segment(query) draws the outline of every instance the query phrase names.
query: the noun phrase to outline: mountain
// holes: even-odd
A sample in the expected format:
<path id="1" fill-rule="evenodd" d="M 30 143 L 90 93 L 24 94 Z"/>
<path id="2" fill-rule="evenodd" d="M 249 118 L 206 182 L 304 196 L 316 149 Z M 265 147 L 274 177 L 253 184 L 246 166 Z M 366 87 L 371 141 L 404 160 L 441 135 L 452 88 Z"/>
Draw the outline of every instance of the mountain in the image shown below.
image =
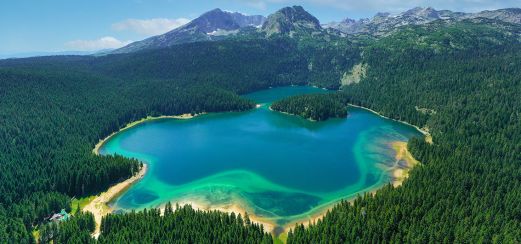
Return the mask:
<path id="1" fill-rule="evenodd" d="M 336 29 L 323 29 L 318 19 L 309 13 L 300 6 L 284 7 L 267 18 L 260 15 L 249 16 L 236 12 L 234 13 L 215 9 L 204 14 L 185 25 L 164 34 L 156 36 L 140 41 L 132 43 L 122 48 L 112 51 L 111 54 L 125 53 L 129 53 L 143 50 L 170 47 L 178 44 L 202 41 L 210 41 L 221 40 L 227 37 L 234 36 L 261 37 L 269 37 L 276 34 L 291 36 L 307 36 L 312 35 L 317 38 L 320 33 L 327 38 L 332 35 L 337 36 L 345 35 Z"/>
<path id="2" fill-rule="evenodd" d="M 283 233 L 290 243 L 431 243 L 521 243 L 521 71 L 521 25 L 515 24 L 518 9 L 510 9 L 469 14 L 429 9 L 414 9 L 398 15 L 383 13 L 365 21 L 350 20 L 346 22 L 361 29 L 377 26 L 402 26 L 378 38 L 357 37 L 328 41 L 316 41 L 322 36 L 314 34 L 300 39 L 288 37 L 301 31 L 326 33 L 331 30 L 316 26 L 317 21 L 295 16 L 294 9 L 289 9 L 289 14 L 280 12 L 264 28 L 244 27 L 260 38 L 232 38 L 216 42 L 196 42 L 132 53 L 100 56 L 61 56 L 0 60 L 0 243 L 36 243 L 35 236 L 42 243 L 96 242 L 90 235 L 95 228 L 93 216 L 76 211 L 74 218 L 55 224 L 45 220 L 48 215 L 79 205 L 71 198 L 96 195 L 139 171 L 141 162 L 121 156 L 96 156 L 91 150 L 98 141 L 120 130 L 121 126 L 149 116 L 172 115 L 189 113 L 242 111 L 255 107 L 254 103 L 238 95 L 272 87 L 296 84 L 338 88 L 344 80 L 342 91 L 328 93 L 336 102 L 314 99 L 312 105 L 323 106 L 324 110 L 352 104 L 370 108 L 389 118 L 405 121 L 424 129 L 432 135 L 427 142 L 420 137 L 408 141 L 409 158 L 417 159 L 421 164 L 408 173 L 409 177 L 398 188 L 389 183 L 375 194 L 363 194 L 353 201 L 341 201 L 321 220 Z M 178 209 L 187 216 L 175 215 L 168 206 L 163 216 L 156 210 L 106 215 L 101 228 L 100 243 L 164 240 L 168 242 L 242 242 L 237 237 L 248 237 L 247 242 L 270 243 L 270 238 L 258 240 L 264 227 L 251 223 L 245 215 L 196 214 L 188 207 Z M 266 38 L 267 30 L 285 35 Z M 207 21 L 195 26 L 204 34 Z M 398 20 L 424 24 L 403 26 Z M 279 197 L 309 198 L 314 196 L 285 195 Z M 393 160 L 400 170 L 406 162 Z M 180 226 L 172 216 L 182 217 Z M 178 233 L 185 234 L 182 239 L 173 239 Z M 315 128 L 336 125 L 316 124 Z M 244 25 L 235 20 L 231 25 Z M 398 139 L 390 130 L 389 137 Z M 298 172 L 301 164 L 292 169 Z"/>
<path id="3" fill-rule="evenodd" d="M 366 18 L 366 19 L 355 20 L 347 18 L 340 22 L 335 22 L 324 25 L 324 27 L 328 27 L 336 29 L 348 34 L 357 34 L 359 33 L 380 36 L 387 34 L 399 27 L 409 25 L 419 25 L 429 23 L 438 20 L 449 20 L 460 21 L 464 19 L 486 18 L 493 19 L 516 24 L 521 24 L 521 9 L 517 8 L 503 9 L 488 11 L 484 11 L 477 13 L 469 13 L 455 12 L 448 10 L 437 10 L 431 7 L 425 8 L 417 7 L 401 13 L 397 15 L 393 15 L 389 13 L 378 13 L 371 19 Z"/>
<path id="4" fill-rule="evenodd" d="M 156 36 L 140 41 L 132 43 L 122 48 L 112 51 L 113 54 L 134 52 L 142 50 L 162 48 L 184 43 L 220 40 L 230 36 L 248 36 L 259 35 L 269 37 L 274 35 L 299 36 L 312 36 L 317 38 L 321 35 L 323 40 L 329 40 L 334 36 L 338 37 L 347 34 L 366 34 L 374 36 L 384 36 L 400 27 L 410 25 L 421 25 L 439 20 L 458 21 L 466 19 L 473 19 L 482 18 L 498 20 L 511 23 L 521 24 L 521 9 L 517 8 L 503 9 L 473 13 L 456 12 L 448 10 L 439 10 L 429 7 L 425 8 L 417 7 L 395 15 L 386 12 L 378 13 L 372 18 L 356 20 L 347 18 L 342 21 L 321 25 L 318 19 L 299 6 L 283 8 L 265 18 L 259 15 L 248 16 L 240 13 L 234 13 L 215 9 L 205 13 L 187 24 L 164 34 Z"/>
<path id="5" fill-rule="evenodd" d="M 484 18 L 500 20 L 506 22 L 517 24 L 521 24 L 521 8 L 508 8 L 506 9 L 502 9 L 490 11 L 484 11 L 474 14 L 470 14 L 469 17 L 474 18 Z"/>
<path id="6" fill-rule="evenodd" d="M 141 41 L 135 42 L 114 51 L 111 53 L 128 53 L 148 49 L 152 49 L 168 47 L 179 44 L 200 41 L 205 41 L 219 39 L 227 35 L 237 33 L 240 28 L 251 26 L 257 27 L 262 25 L 266 18 L 263 16 L 257 15 L 249 16 L 239 13 L 226 12 L 218 8 L 205 13 L 187 24 L 164 34 L 152 37 Z"/>
<path id="7" fill-rule="evenodd" d="M 306 32 L 321 31 L 322 29 L 319 20 L 312 15 L 306 11 L 300 6 L 294 6 L 292 7 L 286 7 L 270 15 L 262 26 L 261 30 L 269 36 L 276 34 L 291 35 L 294 33 L 303 31 Z"/>

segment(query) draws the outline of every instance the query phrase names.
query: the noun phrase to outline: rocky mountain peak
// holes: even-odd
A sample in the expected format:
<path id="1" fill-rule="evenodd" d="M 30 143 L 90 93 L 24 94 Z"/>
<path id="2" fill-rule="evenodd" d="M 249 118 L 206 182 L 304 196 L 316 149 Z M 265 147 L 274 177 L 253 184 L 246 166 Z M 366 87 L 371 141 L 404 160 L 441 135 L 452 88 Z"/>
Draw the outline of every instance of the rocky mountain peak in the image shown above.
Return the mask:
<path id="1" fill-rule="evenodd" d="M 507 8 L 505 9 L 501 9 L 490 11 L 489 10 L 480 12 L 478 13 L 472 14 L 472 17 L 477 18 L 485 18 L 499 20 L 506 22 L 517 24 L 521 24 L 521 8 Z"/>
<path id="2" fill-rule="evenodd" d="M 225 30 L 234 30 L 240 28 L 240 27 L 233 19 L 228 13 L 222 11 L 222 10 L 218 8 L 205 13 L 198 18 L 195 19 L 187 25 L 190 28 L 196 28 L 201 31 L 208 33 L 214 31 L 218 29 Z"/>
<path id="3" fill-rule="evenodd" d="M 261 29 L 269 35 L 276 34 L 288 34 L 295 31 L 304 30 L 308 31 L 311 30 L 321 30 L 322 28 L 318 19 L 306 11 L 300 6 L 295 6 L 291 7 L 286 7 L 269 16 Z"/>
<path id="4" fill-rule="evenodd" d="M 411 9 L 403 13 L 402 12 L 402 16 L 411 16 L 420 18 L 431 19 L 439 19 L 439 13 L 435 9 L 430 7 L 424 8 L 420 7 L 416 7 L 416 8 Z"/>
<path id="5" fill-rule="evenodd" d="M 127 46 L 112 52 L 113 53 L 124 53 L 133 52 L 145 49 L 151 49 L 167 47 L 183 43 L 212 40 L 228 35 L 236 33 L 243 27 L 252 26 L 259 26 L 263 24 L 266 19 L 264 16 L 258 15 L 248 16 L 240 13 L 224 11 L 218 8 L 217 8 L 203 14 L 185 25 L 170 31 L 164 34 L 148 38 L 142 41 L 132 43 Z"/>

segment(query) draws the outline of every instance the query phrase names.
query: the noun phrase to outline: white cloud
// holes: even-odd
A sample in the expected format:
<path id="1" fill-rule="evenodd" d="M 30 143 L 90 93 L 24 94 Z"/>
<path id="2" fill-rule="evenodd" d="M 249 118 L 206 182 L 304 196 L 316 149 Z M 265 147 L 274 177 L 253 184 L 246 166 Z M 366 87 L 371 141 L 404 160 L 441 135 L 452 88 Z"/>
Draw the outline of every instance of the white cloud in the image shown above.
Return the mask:
<path id="1" fill-rule="evenodd" d="M 149 36 L 162 34 L 181 26 L 189 22 L 191 20 L 184 18 L 173 19 L 161 18 L 156 18 L 152 19 L 128 19 L 124 21 L 116 23 L 112 25 L 112 29 L 119 31 L 132 31 L 137 33 L 143 35 Z"/>
<path id="2" fill-rule="evenodd" d="M 83 51 L 93 51 L 105 49 L 110 49 L 119 48 L 127 45 L 133 42 L 129 40 L 127 41 L 121 41 L 113 37 L 107 36 L 106 37 L 102 37 L 98 39 L 92 40 L 76 40 L 68 42 L 65 44 L 70 50 Z"/>

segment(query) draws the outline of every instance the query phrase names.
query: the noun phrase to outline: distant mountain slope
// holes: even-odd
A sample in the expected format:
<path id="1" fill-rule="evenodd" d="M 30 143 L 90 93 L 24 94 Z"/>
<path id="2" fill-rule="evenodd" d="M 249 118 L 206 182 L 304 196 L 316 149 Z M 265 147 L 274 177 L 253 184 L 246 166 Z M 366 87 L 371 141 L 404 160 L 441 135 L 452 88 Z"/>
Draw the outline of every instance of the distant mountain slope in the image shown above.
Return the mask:
<path id="1" fill-rule="evenodd" d="M 324 40 L 328 41 L 335 37 L 343 36 L 344 34 L 335 29 L 329 28 L 322 28 L 318 19 L 309 13 L 302 6 L 284 7 L 266 18 L 259 15 L 247 16 L 240 13 L 233 13 L 215 9 L 204 14 L 187 24 L 162 35 L 156 36 L 140 41 L 129 44 L 129 45 L 111 52 L 112 54 L 127 53 L 150 49 L 155 49 L 169 47 L 180 44 L 202 41 L 213 41 L 220 40 L 230 37 L 235 37 L 251 39 L 260 38 L 271 37 L 275 35 L 304 38 L 307 37 L 318 40 Z"/>
<path id="2" fill-rule="evenodd" d="M 474 18 L 484 18 L 500 20 L 506 22 L 518 24 L 521 24 L 521 8 L 508 8 L 506 9 L 502 9 L 490 11 L 483 11 L 475 14 L 471 14 L 467 17 Z"/>
<path id="3" fill-rule="evenodd" d="M 385 36 L 403 26 L 414 25 L 423 25 L 437 20 L 458 21 L 483 18 L 497 20 L 521 25 L 521 9 L 514 8 L 484 11 L 477 13 L 466 13 L 447 10 L 438 10 L 429 7 L 425 8 L 417 7 L 395 15 L 388 13 L 378 13 L 373 18 L 356 20 L 347 18 L 342 21 L 321 25 L 318 19 L 299 6 L 284 7 L 266 18 L 259 15 L 247 16 L 240 13 L 233 13 L 216 9 L 207 12 L 187 24 L 162 35 L 156 36 L 140 41 L 132 43 L 122 48 L 112 51 L 111 54 L 136 52 L 141 50 L 162 48 L 180 44 L 201 41 L 210 41 L 221 40 L 231 36 L 235 36 L 251 38 L 258 38 L 271 37 L 277 35 L 327 41 L 338 37 L 342 37 L 346 34 L 366 34 L 374 36 Z"/>
<path id="4" fill-rule="evenodd" d="M 266 18 L 259 15 L 247 16 L 240 13 L 234 13 L 223 11 L 220 9 L 214 9 L 204 14 L 185 25 L 164 34 L 148 38 L 142 41 L 135 42 L 114 51 L 111 53 L 128 53 L 148 49 L 152 49 L 168 47 L 179 44 L 200 41 L 219 39 L 219 36 L 223 36 L 238 32 L 240 28 L 251 26 L 261 26 L 264 22 Z"/>
<path id="5" fill-rule="evenodd" d="M 503 9 L 488 11 L 484 11 L 477 13 L 469 13 L 455 12 L 448 10 L 436 10 L 430 7 L 426 8 L 417 7 L 396 15 L 392 15 L 389 13 L 378 13 L 371 19 L 365 19 L 355 20 L 347 18 L 340 22 L 335 22 L 324 25 L 324 27 L 328 27 L 336 29 L 348 34 L 359 34 L 357 33 L 368 34 L 378 36 L 384 35 L 392 31 L 401 26 L 425 24 L 437 20 L 449 20 L 460 21 L 464 19 L 484 18 L 493 19 L 516 24 L 521 24 L 521 9 L 517 8 Z"/>
<path id="6" fill-rule="evenodd" d="M 319 20 L 312 15 L 306 11 L 300 6 L 294 6 L 292 7 L 286 7 L 270 15 L 266 21 L 263 25 L 261 30 L 265 32 L 269 36 L 276 34 L 287 34 L 291 35 L 293 33 L 302 31 L 306 32 L 313 31 L 318 31 L 322 30 Z"/>

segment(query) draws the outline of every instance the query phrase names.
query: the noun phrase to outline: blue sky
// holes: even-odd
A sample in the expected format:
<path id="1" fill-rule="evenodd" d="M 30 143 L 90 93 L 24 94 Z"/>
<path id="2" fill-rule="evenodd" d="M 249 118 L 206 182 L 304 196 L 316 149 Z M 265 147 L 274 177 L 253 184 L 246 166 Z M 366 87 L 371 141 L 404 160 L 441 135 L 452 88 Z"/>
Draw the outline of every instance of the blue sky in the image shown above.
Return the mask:
<path id="1" fill-rule="evenodd" d="M 4 54 L 43 51 L 92 50 L 118 47 L 127 43 L 161 33 L 181 25 L 207 11 L 218 7 L 224 10 L 236 11 L 249 14 L 258 14 L 267 15 L 282 7 L 292 5 L 301 5 L 323 23 L 342 19 L 346 17 L 355 18 L 370 17 L 379 12 L 399 12 L 417 6 L 431 6 L 436 8 L 472 12 L 488 9 L 493 9 L 509 7 L 521 7 L 521 0 L 335 0 L 194 0 L 188 1 L 166 0 L 8 0 L 0 0 L 0 54 Z"/>

